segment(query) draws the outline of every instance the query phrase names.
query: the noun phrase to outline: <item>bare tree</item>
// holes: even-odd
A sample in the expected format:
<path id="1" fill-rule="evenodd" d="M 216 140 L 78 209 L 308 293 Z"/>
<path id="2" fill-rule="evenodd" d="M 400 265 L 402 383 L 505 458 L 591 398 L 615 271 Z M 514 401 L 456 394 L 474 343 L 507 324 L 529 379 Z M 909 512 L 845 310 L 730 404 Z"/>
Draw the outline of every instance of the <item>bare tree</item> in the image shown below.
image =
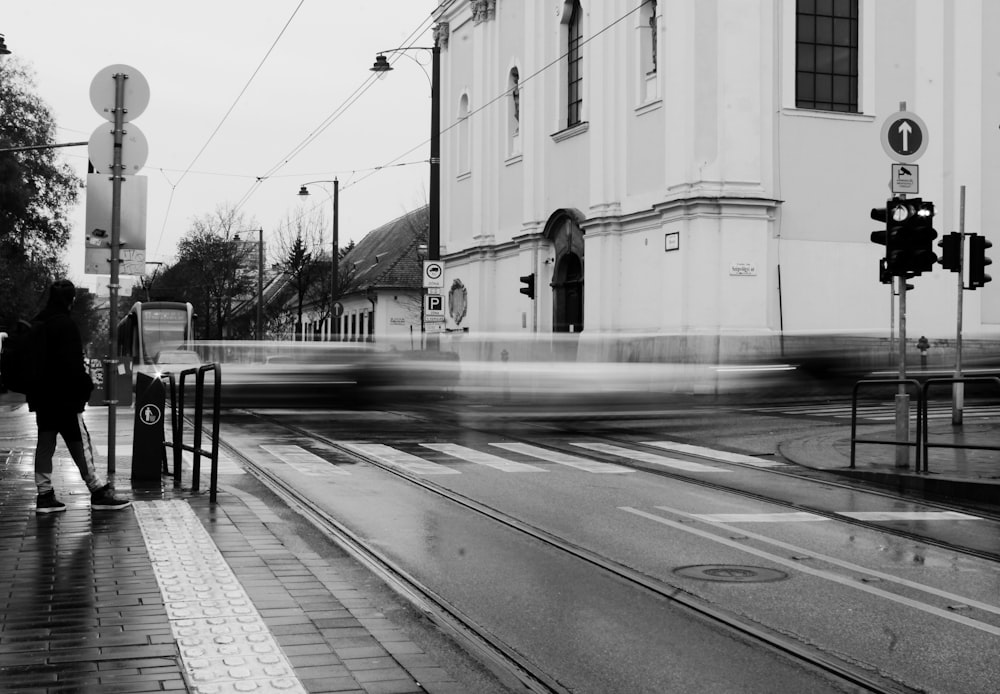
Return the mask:
<path id="1" fill-rule="evenodd" d="M 304 308 L 308 303 L 322 320 L 329 316 L 332 304 L 330 297 L 329 260 L 324 261 L 323 236 L 322 230 L 326 227 L 322 213 L 318 211 L 312 215 L 288 216 L 282 225 L 276 241 L 277 265 L 287 278 L 289 286 L 294 294 L 296 309 L 296 334 L 299 340 L 304 339 L 302 317 Z"/>
<path id="2" fill-rule="evenodd" d="M 190 230 L 178 245 L 178 265 L 183 264 L 192 276 L 191 296 L 188 300 L 199 307 L 205 317 L 204 337 L 211 337 L 214 328 L 215 338 L 225 338 L 225 327 L 231 317 L 235 301 L 249 296 L 256 282 L 256 246 L 252 243 L 240 240 L 239 234 L 257 228 L 257 222 L 225 206 L 220 206 L 214 213 L 195 219 Z"/>

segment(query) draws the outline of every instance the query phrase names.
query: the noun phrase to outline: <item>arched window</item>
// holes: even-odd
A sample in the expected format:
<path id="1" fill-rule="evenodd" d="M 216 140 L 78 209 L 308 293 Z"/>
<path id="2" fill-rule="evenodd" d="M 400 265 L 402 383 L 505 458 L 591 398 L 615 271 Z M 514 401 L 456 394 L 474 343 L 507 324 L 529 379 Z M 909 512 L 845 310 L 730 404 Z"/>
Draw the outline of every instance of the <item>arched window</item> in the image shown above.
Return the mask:
<path id="1" fill-rule="evenodd" d="M 470 111 L 468 94 L 463 94 L 460 100 L 458 118 L 458 169 L 459 176 L 471 171 L 471 153 L 469 113 Z"/>
<path id="2" fill-rule="evenodd" d="M 583 68 L 581 47 L 583 12 L 579 0 L 573 0 L 572 8 L 568 16 L 566 53 L 567 57 L 567 127 L 572 127 L 582 122 L 583 89 Z"/>
<path id="3" fill-rule="evenodd" d="M 521 96 L 519 84 L 519 69 L 515 67 L 510 70 L 507 87 L 509 93 L 508 104 L 507 133 L 508 155 L 520 154 L 520 116 Z"/>

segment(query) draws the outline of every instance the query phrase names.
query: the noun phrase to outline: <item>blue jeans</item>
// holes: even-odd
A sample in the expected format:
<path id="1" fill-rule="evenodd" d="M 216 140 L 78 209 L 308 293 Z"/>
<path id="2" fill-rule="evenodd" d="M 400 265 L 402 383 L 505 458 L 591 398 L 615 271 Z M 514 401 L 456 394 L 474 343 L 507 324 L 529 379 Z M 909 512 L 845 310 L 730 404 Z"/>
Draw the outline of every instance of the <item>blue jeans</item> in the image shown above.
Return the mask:
<path id="1" fill-rule="evenodd" d="M 39 495 L 52 491 L 53 456 L 57 443 L 57 436 L 61 435 L 89 490 L 93 492 L 104 486 L 104 482 L 97 473 L 91 439 L 81 412 L 40 410 L 35 413 L 38 432 L 34 463 L 35 467 L 35 480 Z"/>

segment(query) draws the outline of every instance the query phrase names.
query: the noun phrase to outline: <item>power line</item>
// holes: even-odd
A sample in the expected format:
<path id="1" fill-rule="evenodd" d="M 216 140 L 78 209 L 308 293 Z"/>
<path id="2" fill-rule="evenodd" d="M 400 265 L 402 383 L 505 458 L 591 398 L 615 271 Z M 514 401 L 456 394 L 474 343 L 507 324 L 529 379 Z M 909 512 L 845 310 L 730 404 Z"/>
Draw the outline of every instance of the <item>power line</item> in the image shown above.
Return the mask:
<path id="1" fill-rule="evenodd" d="M 165 229 L 170 210 L 170 203 L 172 203 L 174 190 L 183 180 L 187 174 L 204 152 L 220 130 L 248 89 L 301 8 L 306 0 L 300 0 L 299 4 L 294 9 L 286 22 L 233 102 L 184 171 L 172 188 L 167 208 L 164 214 L 164 221 L 160 231 L 156 246 L 157 251 Z"/>

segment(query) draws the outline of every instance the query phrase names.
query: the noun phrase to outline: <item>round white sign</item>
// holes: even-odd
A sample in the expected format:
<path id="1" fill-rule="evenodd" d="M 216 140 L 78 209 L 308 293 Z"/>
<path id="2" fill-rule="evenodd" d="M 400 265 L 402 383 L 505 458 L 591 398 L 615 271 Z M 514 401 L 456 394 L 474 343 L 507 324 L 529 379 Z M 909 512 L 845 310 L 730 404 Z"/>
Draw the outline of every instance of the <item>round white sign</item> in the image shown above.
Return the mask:
<path id="1" fill-rule="evenodd" d="M 123 122 L 129 122 L 142 114 L 148 105 L 150 96 L 149 86 L 144 76 L 136 69 L 127 65 L 117 64 L 102 68 L 93 79 L 90 88 L 90 99 L 93 106 L 100 115 L 109 121 L 114 122 L 115 116 L 114 111 L 116 96 L 116 75 L 120 74 L 125 75 L 123 101 L 124 109 Z"/>
<path id="2" fill-rule="evenodd" d="M 148 156 L 148 143 L 144 135 L 135 124 L 128 123 L 124 126 L 123 130 L 121 154 L 122 175 L 131 175 L 137 173 L 146 163 Z M 97 127 L 90 137 L 88 145 L 88 155 L 96 173 L 112 173 L 112 168 L 114 161 L 114 139 L 113 126 L 106 123 Z"/>

